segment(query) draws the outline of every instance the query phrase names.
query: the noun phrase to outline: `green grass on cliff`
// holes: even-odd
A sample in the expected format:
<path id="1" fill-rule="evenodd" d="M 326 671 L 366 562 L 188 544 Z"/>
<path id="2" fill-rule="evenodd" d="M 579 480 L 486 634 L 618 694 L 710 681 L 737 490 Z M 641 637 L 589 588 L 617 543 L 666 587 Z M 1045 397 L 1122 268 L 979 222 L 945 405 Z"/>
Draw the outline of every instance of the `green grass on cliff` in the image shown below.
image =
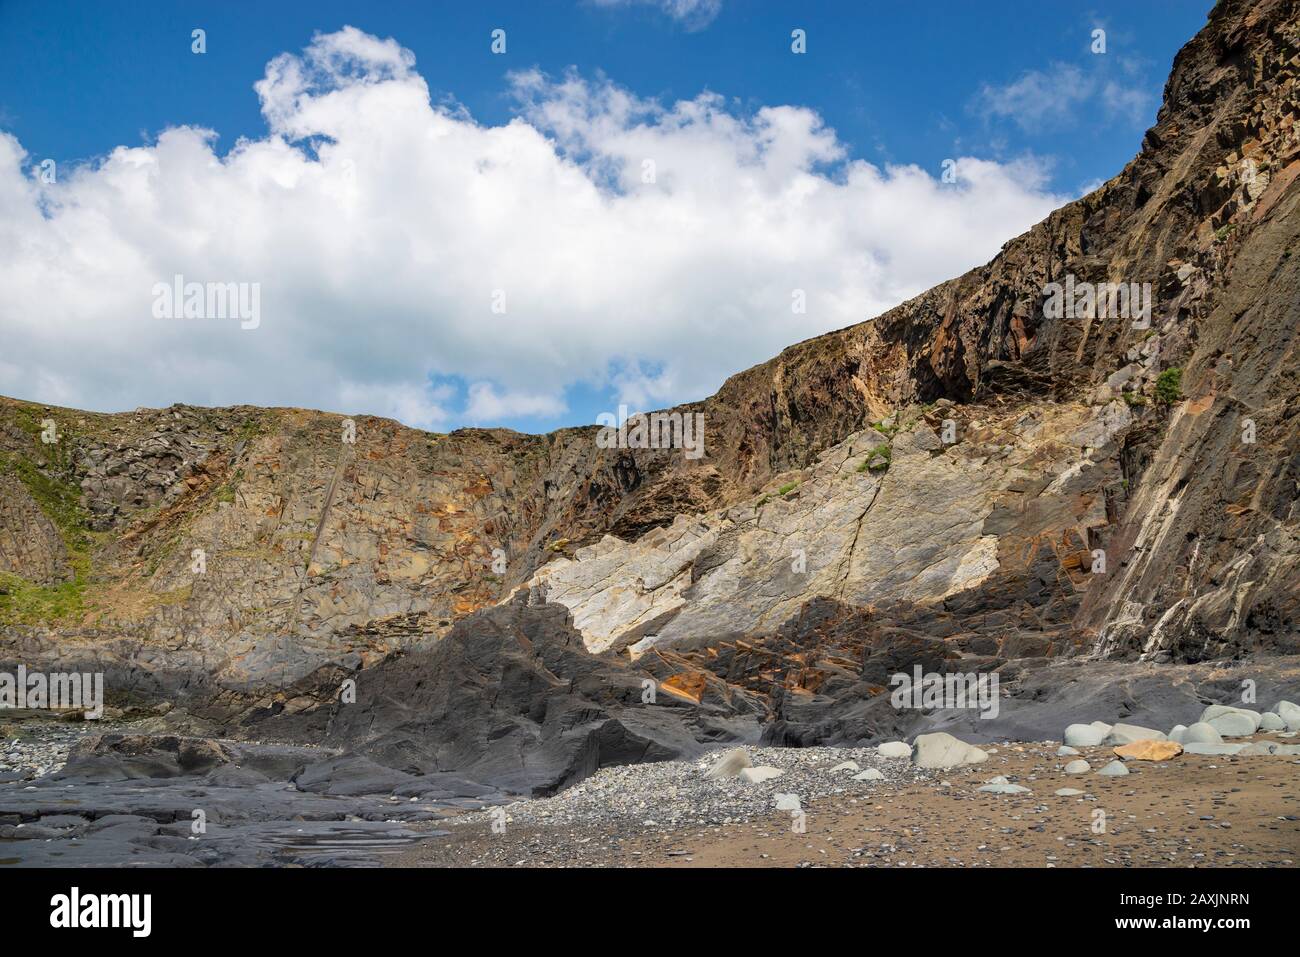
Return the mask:
<path id="1" fill-rule="evenodd" d="M 882 443 L 872 448 L 857 468 L 858 473 L 869 471 L 875 473 L 888 470 L 892 461 L 892 449 L 888 444 Z"/>
<path id="2" fill-rule="evenodd" d="M 0 624 L 33 624 L 48 623 L 77 617 L 84 609 L 85 576 L 78 570 L 73 580 L 55 585 L 37 585 L 10 573 L 0 573 Z"/>
<path id="3" fill-rule="evenodd" d="M 80 504 L 80 493 L 76 487 L 45 474 L 32 462 L 17 455 L 0 453 L 0 471 L 16 475 L 41 510 L 57 529 L 64 543 L 73 575 L 73 580 L 53 585 L 38 585 L 11 573 L 0 573 L 0 623 L 42 623 L 76 617 L 84 610 L 84 600 L 91 569 L 90 555 L 93 542 L 88 529 L 88 517 Z"/>

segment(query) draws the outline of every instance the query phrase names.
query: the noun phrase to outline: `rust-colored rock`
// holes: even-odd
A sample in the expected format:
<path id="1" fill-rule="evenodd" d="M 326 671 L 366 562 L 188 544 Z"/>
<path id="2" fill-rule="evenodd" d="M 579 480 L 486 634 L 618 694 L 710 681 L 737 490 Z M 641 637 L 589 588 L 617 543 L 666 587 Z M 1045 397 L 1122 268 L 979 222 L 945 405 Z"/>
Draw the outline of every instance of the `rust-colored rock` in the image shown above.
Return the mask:
<path id="1" fill-rule="evenodd" d="M 1181 744 L 1171 741 L 1149 740 L 1140 740 L 1124 745 L 1115 747 L 1113 751 L 1117 756 L 1125 760 L 1160 761 L 1169 760 L 1183 753 L 1183 748 Z"/>

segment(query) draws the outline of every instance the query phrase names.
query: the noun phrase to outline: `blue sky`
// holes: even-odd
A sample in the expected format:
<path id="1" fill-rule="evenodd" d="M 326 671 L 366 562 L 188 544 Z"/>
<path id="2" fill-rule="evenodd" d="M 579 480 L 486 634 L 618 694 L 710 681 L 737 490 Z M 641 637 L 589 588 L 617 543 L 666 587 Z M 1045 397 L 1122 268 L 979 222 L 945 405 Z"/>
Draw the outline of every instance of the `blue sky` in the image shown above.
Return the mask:
<path id="1" fill-rule="evenodd" d="M 500 196 L 535 195 L 554 173 L 500 182 L 474 206 L 439 210 L 389 231 L 389 214 L 437 187 L 384 153 L 385 178 L 412 176 L 406 195 L 374 192 L 367 219 L 320 220 L 313 232 L 347 231 L 359 245 L 374 233 L 400 232 L 384 263 L 431 242 L 423 270 L 395 270 L 365 297 L 338 286 L 358 316 L 348 324 L 275 327 L 273 311 L 255 334 L 179 337 L 133 321 L 117 335 L 156 352 L 153 387 L 101 350 L 99 368 L 78 368 L 73 354 L 98 347 L 87 330 L 117 319 L 95 314 L 88 300 L 112 300 L 112 268 L 53 276 L 64 287 L 85 287 L 41 321 L 0 313 L 16 350 L 0 362 L 0 393 L 108 409 L 171 402 L 301 404 L 393 415 L 421 426 L 503 425 L 531 432 L 589 421 L 621 400 L 654 405 L 707 395 L 723 378 L 801 338 L 844 324 L 982 260 L 1053 205 L 1116 173 L 1135 152 L 1154 116 L 1174 53 L 1204 24 L 1210 3 L 1169 0 L 1130 3 L 778 3 L 755 0 L 540 0 L 512 3 L 77 3 L 0 0 L 0 127 L 25 155 L 15 161 L 27 177 L 45 157 L 57 160 L 61 180 L 42 199 L 51 246 L 97 263 L 161 263 L 167 255 L 119 224 L 158 206 L 156 199 L 133 210 L 116 205 L 107 157 L 118 147 L 154 149 L 169 126 L 211 129 L 210 159 L 225 163 L 239 139 L 268 140 L 267 101 L 252 88 L 278 55 L 302 56 L 312 37 L 350 27 L 413 54 L 397 78 L 426 86 L 433 108 L 465 121 L 464 134 L 526 122 L 553 145 L 558 164 L 577 163 L 596 187 L 609 186 L 609 164 L 640 168 L 625 143 L 660 135 L 664 155 L 706 165 L 718 154 L 692 152 L 701 136 L 723 149 L 743 138 L 729 182 L 774 142 L 798 157 L 764 160 L 765 196 L 783 196 L 808 173 L 826 188 L 846 180 L 850 163 L 868 164 L 889 182 L 861 195 L 875 207 L 916 201 L 915 216 L 970 215 L 925 183 L 906 186 L 890 169 L 911 167 L 938 180 L 945 158 L 966 157 L 993 164 L 964 188 L 973 204 L 979 190 L 1025 188 L 1004 219 L 990 218 L 988 246 L 925 258 L 926 235 L 890 244 L 888 219 L 866 241 L 847 224 L 824 253 L 858 269 L 853 243 L 871 247 L 872 276 L 834 288 L 834 277 L 808 275 L 814 309 L 776 325 L 758 323 L 744 270 L 721 253 L 695 276 L 652 244 L 624 287 L 647 283 L 623 311 L 579 281 L 547 285 L 581 250 L 560 233 L 542 233 L 510 254 L 535 263 L 539 249 L 559 257 L 541 278 L 503 260 L 481 276 L 483 285 L 526 290 L 523 302 L 539 304 L 496 330 L 499 349 L 474 339 L 482 324 L 430 290 L 477 283 L 472 259 L 437 244 L 450 223 L 474 220 Z M 598 224 L 611 235 L 651 235 L 671 246 L 670 222 L 698 215 L 718 222 L 691 226 L 705 261 L 755 197 L 704 210 L 682 173 L 674 207 L 632 208 Z M 330 288 L 285 285 L 264 295 L 296 323 L 331 310 Z M 289 237 L 259 260 L 230 253 L 218 278 L 256 277 L 269 286 L 285 271 L 282 252 Z M 747 228 L 770 231 L 762 248 L 817 242 L 811 207 L 807 238 L 783 216 Z M 209 212 L 206 250 L 234 228 L 257 231 L 254 212 Z M 267 373 L 292 364 L 294 337 L 310 336 L 312 357 L 302 378 Z M 571 197 L 561 191 L 532 215 L 554 220 L 592 192 L 585 182 Z M 833 146 L 797 120 L 764 114 L 772 107 L 794 107 L 834 136 Z M 393 97 L 366 101 L 366 116 L 391 107 L 397 123 L 412 116 L 410 104 Z M 500 249 L 531 222 L 507 231 L 499 223 L 482 238 L 482 250 Z M 83 239 L 84 223 L 95 212 L 115 218 L 112 233 Z M 662 334 L 689 342 L 666 352 L 644 328 L 662 316 Z M 279 133 L 311 160 L 320 136 Z M 682 293 L 643 315 L 637 302 L 671 287 Z M 390 67 L 362 52 L 359 69 L 378 83 Z M 697 102 L 711 93 L 708 124 L 673 104 Z M 488 140 L 459 161 L 498 163 Z M 807 31 L 807 54 L 792 55 L 790 31 Z M 360 139 L 368 127 L 355 115 L 337 127 Z M 428 315 L 388 323 L 384 317 L 414 310 L 429 300 Z M 194 151 L 180 148 L 160 169 L 176 171 Z M 507 53 L 491 53 L 490 33 L 506 29 Z M 205 29 L 207 52 L 192 53 L 190 32 Z M 1097 27 L 1106 30 L 1106 53 L 1089 51 Z M 521 329 L 538 337 L 508 354 Z M 284 185 L 284 175 L 262 165 L 258 174 Z M 429 337 L 410 335 L 416 320 L 429 322 Z M 374 343 L 391 335 L 405 342 L 388 350 Z M 355 69 L 327 83 L 340 90 Z M 189 257 L 190 275 L 209 260 Z M 184 372 L 166 375 L 169 356 Z M 348 254 L 341 240 L 327 256 Z"/>

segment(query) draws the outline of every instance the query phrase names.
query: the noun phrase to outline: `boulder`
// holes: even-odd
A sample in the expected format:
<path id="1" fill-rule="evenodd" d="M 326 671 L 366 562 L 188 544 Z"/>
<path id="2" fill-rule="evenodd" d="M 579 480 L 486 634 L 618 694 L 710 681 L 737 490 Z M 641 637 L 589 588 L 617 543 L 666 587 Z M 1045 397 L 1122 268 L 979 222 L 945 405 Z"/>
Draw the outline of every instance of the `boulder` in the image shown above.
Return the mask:
<path id="1" fill-rule="evenodd" d="M 1262 714 L 1258 730 L 1264 732 L 1284 731 L 1287 727 L 1285 721 L 1278 715 L 1272 712 L 1266 712 Z"/>
<path id="2" fill-rule="evenodd" d="M 1239 753 L 1245 745 L 1241 744 L 1194 742 L 1189 742 L 1183 745 L 1184 753 L 1199 755 L 1233 755 Z"/>
<path id="3" fill-rule="evenodd" d="M 740 771 L 738 778 L 743 782 L 752 784 L 761 783 L 782 776 L 785 772 L 781 769 L 770 766 L 758 766 L 756 767 L 747 767 Z"/>
<path id="4" fill-rule="evenodd" d="M 703 778 L 710 780 L 736 778 L 743 769 L 752 767 L 752 762 L 745 748 L 733 748 L 723 753 L 704 773 Z"/>
<path id="5" fill-rule="evenodd" d="M 1260 715 L 1253 715 L 1241 712 L 1225 712 L 1211 718 L 1206 722 L 1212 727 L 1223 737 L 1246 737 L 1255 733 L 1259 726 Z"/>
<path id="6" fill-rule="evenodd" d="M 988 755 L 982 750 L 964 742 L 944 732 L 936 732 L 917 736 L 914 742 L 915 752 L 913 760 L 917 767 L 932 769 L 939 769 L 979 763 L 987 760 Z"/>
<path id="7" fill-rule="evenodd" d="M 1199 721 L 1211 724 L 1223 736 L 1244 736 L 1252 734 L 1258 729 L 1262 717 L 1261 713 L 1253 710 L 1223 705 L 1211 705 L 1204 709 Z"/>
<path id="8" fill-rule="evenodd" d="M 1091 767 L 1087 761 L 1080 759 L 1067 763 L 1063 771 L 1067 774 L 1084 774 L 1091 770 Z"/>
<path id="9" fill-rule="evenodd" d="M 1116 723 L 1102 743 L 1109 746 L 1130 744 L 1136 741 L 1151 740 L 1159 741 L 1166 740 L 1166 735 L 1162 732 L 1149 728 L 1121 723 Z"/>
<path id="10" fill-rule="evenodd" d="M 877 752 L 881 757 L 890 758 L 895 758 L 910 759 L 912 755 L 912 747 L 905 742 L 897 741 L 880 744 L 877 748 Z"/>
<path id="11" fill-rule="evenodd" d="M 1277 753 L 1277 744 L 1272 742 L 1260 741 L 1242 745 L 1237 754 L 1244 757 L 1253 756 L 1271 756 Z"/>
<path id="12" fill-rule="evenodd" d="M 1096 773 L 1105 776 L 1122 776 L 1130 773 L 1122 761 L 1114 760 L 1099 769 Z"/>
<path id="13" fill-rule="evenodd" d="M 1072 724 L 1065 729 L 1063 741 L 1065 745 L 1073 747 L 1089 747 L 1101 745 L 1106 733 L 1094 725 Z"/>
<path id="14" fill-rule="evenodd" d="M 1285 723 L 1289 731 L 1300 731 L 1300 706 L 1286 700 L 1280 700 L 1272 709 Z"/>
<path id="15" fill-rule="evenodd" d="M 1170 759 L 1183 753 L 1183 746 L 1177 742 L 1169 741 L 1142 740 L 1113 748 L 1114 753 L 1125 760 L 1136 760 L 1161 761 Z"/>
<path id="16" fill-rule="evenodd" d="M 1190 726 L 1183 728 L 1180 732 L 1170 734 L 1170 740 L 1185 745 L 1192 743 L 1221 743 L 1222 739 L 1219 733 L 1211 724 L 1204 722 L 1197 722 Z"/>

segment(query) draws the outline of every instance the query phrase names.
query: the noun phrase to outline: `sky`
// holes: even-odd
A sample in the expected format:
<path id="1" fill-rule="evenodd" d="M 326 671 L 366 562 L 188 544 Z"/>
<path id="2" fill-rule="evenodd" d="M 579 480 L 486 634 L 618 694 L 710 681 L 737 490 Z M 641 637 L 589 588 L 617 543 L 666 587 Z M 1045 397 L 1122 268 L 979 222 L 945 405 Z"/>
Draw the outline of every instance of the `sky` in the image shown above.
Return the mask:
<path id="1" fill-rule="evenodd" d="M 0 0 L 0 394 L 104 412 L 173 404 L 296 406 L 391 417 L 421 429 L 498 425 L 532 433 L 705 397 L 736 373 L 798 341 L 866 319 L 994 256 L 1005 242 L 1121 170 L 1154 120 L 1174 53 L 1205 23 L 1209 0 L 1080 3 L 780 3 L 761 0 L 540 0 L 462 3 L 81 2 Z"/>

